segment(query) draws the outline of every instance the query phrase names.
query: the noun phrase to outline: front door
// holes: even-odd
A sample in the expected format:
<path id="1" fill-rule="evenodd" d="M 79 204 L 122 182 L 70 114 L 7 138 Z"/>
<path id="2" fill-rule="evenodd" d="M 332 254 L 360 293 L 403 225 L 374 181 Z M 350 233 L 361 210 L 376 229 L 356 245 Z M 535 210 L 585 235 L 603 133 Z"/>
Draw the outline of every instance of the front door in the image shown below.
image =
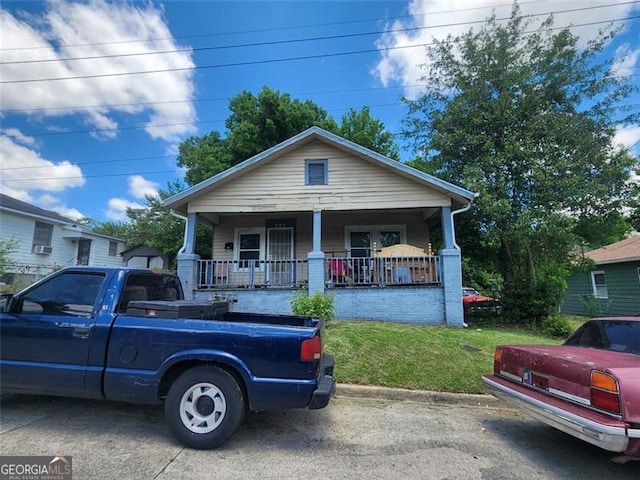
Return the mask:
<path id="1" fill-rule="evenodd" d="M 91 240 L 87 239 L 79 239 L 78 244 L 77 265 L 89 265 L 90 254 L 91 244 Z"/>
<path id="2" fill-rule="evenodd" d="M 266 269 L 268 285 L 277 286 L 286 286 L 295 284 L 295 266 L 293 260 L 294 258 L 293 227 L 267 228 L 267 269 Z"/>

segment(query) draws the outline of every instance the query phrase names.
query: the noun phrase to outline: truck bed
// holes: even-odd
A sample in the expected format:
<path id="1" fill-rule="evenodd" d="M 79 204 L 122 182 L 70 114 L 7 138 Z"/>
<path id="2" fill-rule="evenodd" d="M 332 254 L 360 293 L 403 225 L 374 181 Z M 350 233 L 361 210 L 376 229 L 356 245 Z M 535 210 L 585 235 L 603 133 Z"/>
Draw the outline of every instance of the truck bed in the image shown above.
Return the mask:
<path id="1" fill-rule="evenodd" d="M 129 301 L 126 311 L 126 316 L 163 318 L 168 319 L 194 319 L 241 323 L 265 324 L 300 327 L 322 327 L 320 319 L 306 316 L 288 315 L 265 314 L 242 312 L 229 312 L 227 302 L 206 302 L 194 300 L 179 300 L 177 301 Z"/>

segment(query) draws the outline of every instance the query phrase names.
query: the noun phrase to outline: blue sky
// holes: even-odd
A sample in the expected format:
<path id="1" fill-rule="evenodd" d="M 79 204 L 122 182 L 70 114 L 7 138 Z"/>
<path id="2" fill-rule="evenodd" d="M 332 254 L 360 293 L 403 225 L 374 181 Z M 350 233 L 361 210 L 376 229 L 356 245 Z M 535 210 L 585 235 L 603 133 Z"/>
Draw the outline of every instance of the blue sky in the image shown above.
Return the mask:
<path id="1" fill-rule="evenodd" d="M 183 176 L 176 164 L 177 145 L 190 136 L 224 130 L 228 101 L 245 89 L 257 94 L 264 85 L 303 100 L 310 99 L 338 120 L 349 109 L 369 105 L 374 116 L 382 120 L 391 132 L 399 132 L 406 109 L 398 97 L 415 95 L 420 70 L 415 66 L 424 62 L 424 43 L 479 26 L 494 8 L 498 17 L 508 16 L 512 3 L 498 0 L 332 1 L 208 1 L 112 2 L 95 0 L 80 2 L 3 1 L 0 13 L 0 163 L 0 192 L 72 217 L 90 217 L 98 221 L 123 220 L 126 206 L 143 207 L 145 195 Z M 617 59 L 616 69 L 640 84 L 640 17 L 640 2 L 600 1 L 524 0 L 519 3 L 525 15 L 555 13 L 556 26 L 571 25 L 585 43 L 609 19 L 624 28 L 608 46 L 605 54 Z M 640 153 L 640 125 L 621 126 L 616 140 Z M 640 97 L 627 101 L 638 108 Z M 403 159 L 408 159 L 411 153 L 403 149 Z"/>

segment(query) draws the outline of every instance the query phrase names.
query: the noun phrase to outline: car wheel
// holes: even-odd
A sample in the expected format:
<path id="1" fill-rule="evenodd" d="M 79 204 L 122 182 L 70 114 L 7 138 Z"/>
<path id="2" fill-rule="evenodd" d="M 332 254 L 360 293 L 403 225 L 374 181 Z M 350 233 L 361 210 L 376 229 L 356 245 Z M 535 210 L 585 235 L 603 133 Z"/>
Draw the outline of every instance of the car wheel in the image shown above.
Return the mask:
<path id="1" fill-rule="evenodd" d="M 176 439 L 185 446 L 197 449 L 213 449 L 230 438 L 244 419 L 246 407 L 243 393 L 236 379 L 229 373 L 221 368 L 213 366 L 197 366 L 186 371 L 178 377 L 170 387 L 165 403 L 165 417 L 170 430 Z"/>

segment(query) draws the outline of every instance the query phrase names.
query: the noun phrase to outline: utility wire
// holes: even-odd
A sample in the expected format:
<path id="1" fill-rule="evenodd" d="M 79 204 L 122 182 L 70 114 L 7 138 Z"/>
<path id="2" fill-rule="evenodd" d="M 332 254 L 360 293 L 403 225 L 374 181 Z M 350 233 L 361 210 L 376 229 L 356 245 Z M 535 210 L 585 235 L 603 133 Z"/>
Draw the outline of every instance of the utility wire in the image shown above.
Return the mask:
<path id="1" fill-rule="evenodd" d="M 0 65 L 33 64 L 37 63 L 88 60 L 131 57 L 149 55 L 180 53 L 202 51 L 207 51 L 242 48 L 252 48 L 264 46 L 282 45 L 296 43 L 322 41 L 395 33 L 431 29 L 486 23 L 486 19 L 470 21 L 415 27 L 404 28 L 328 36 L 258 42 L 231 45 L 185 48 L 145 52 L 140 52 L 117 54 L 87 56 L 81 57 L 67 57 L 31 60 L 7 61 L 0 61 Z M 577 8 L 534 14 L 523 15 L 523 18 L 530 18 L 555 14 L 570 13 L 636 3 L 640 3 L 640 0 L 636 1 Z M 497 21 L 508 20 L 512 17 L 499 17 Z"/>
<path id="2" fill-rule="evenodd" d="M 13 84 L 43 82 L 83 79 L 114 77 L 132 75 L 151 74 L 171 72 L 233 67 L 294 61 L 306 60 L 373 53 L 377 53 L 381 51 L 387 51 L 430 46 L 437 44 L 433 42 L 428 43 L 390 47 L 383 47 L 346 52 L 339 52 L 293 57 L 287 57 L 276 59 L 270 59 L 250 61 L 188 67 L 178 67 L 166 69 L 149 70 L 145 71 L 123 72 L 104 74 L 83 75 L 63 77 L 53 77 L 37 79 L 26 79 L 18 80 L 0 81 L 0 84 Z M 640 15 L 629 17 L 571 25 L 571 27 L 588 26 L 596 25 L 606 23 L 612 23 L 637 19 Z M 562 27 L 555 27 L 550 30 L 554 30 L 568 28 L 566 25 Z"/>
<path id="3" fill-rule="evenodd" d="M 184 36 L 143 39 L 125 40 L 109 42 L 74 44 L 65 45 L 65 47 L 74 47 L 97 46 L 152 42 L 168 40 L 179 40 L 195 38 L 235 35 L 242 35 L 280 31 L 304 29 L 307 30 L 311 28 L 345 25 L 385 20 L 387 21 L 391 20 L 410 19 L 420 16 L 447 14 L 479 10 L 494 9 L 498 7 L 511 6 L 512 3 L 500 4 L 451 10 L 444 10 L 436 12 L 424 13 L 412 15 L 392 16 L 390 17 L 343 21 L 318 24 L 312 24 L 289 27 L 282 27 L 218 33 L 212 33 L 188 35 Z M 0 49 L 0 52 L 5 51 L 36 50 L 41 49 L 50 48 L 50 46 L 32 46 L 30 47 L 15 47 Z M 518 2 L 522 5 L 546 2 L 550 0 L 535 0 L 531 1 Z M 622 5 L 626 3 L 640 3 L 639 0 L 606 6 L 611 6 Z"/>

